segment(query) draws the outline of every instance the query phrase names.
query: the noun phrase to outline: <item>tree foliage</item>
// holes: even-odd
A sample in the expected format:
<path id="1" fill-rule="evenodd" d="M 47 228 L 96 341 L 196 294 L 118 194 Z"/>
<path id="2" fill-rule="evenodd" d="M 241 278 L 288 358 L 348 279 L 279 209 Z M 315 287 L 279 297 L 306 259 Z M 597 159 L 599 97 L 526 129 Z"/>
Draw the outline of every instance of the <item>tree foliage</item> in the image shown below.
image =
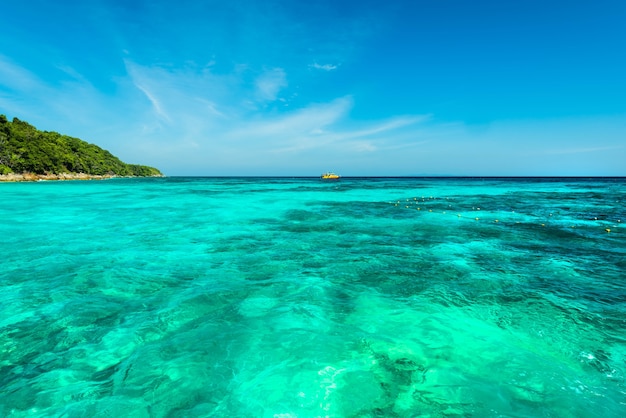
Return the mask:
<path id="1" fill-rule="evenodd" d="M 147 176 L 162 175 L 157 168 L 140 165 L 124 163 L 109 152 L 97 146 L 79 139 L 60 134 L 56 132 L 40 131 L 28 123 L 15 118 L 12 122 L 8 121 L 5 115 L 0 115 L 0 174 L 31 172 L 37 174 L 81 173 L 92 175 Z"/>

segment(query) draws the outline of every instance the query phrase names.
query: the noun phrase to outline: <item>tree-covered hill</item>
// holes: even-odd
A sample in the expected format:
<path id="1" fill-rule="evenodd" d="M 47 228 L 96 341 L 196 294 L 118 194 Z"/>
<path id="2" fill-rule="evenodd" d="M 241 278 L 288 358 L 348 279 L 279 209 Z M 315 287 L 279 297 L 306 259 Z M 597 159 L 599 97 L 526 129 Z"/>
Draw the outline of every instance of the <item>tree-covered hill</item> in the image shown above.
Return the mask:
<path id="1" fill-rule="evenodd" d="M 12 122 L 7 120 L 6 115 L 0 115 L 0 174 L 19 173 L 51 174 L 68 173 L 82 173 L 90 175 L 145 176 L 158 176 L 162 173 L 156 168 L 140 165 L 124 163 L 109 152 L 97 146 L 76 138 L 71 137 L 54 132 L 41 131 L 26 122 L 14 118 Z"/>

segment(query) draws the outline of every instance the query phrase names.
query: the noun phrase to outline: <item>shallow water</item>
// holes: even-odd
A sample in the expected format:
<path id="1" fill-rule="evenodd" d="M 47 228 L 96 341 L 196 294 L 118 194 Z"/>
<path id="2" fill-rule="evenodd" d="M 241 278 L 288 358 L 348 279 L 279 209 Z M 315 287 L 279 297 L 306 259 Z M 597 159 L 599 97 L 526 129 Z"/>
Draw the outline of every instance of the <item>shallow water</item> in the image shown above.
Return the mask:
<path id="1" fill-rule="evenodd" d="M 167 178 L 0 184 L 0 292 L 0 416 L 131 417 L 419 417 L 614 417 L 626 415 L 626 179 L 345 179 L 332 183 L 310 178 Z"/>

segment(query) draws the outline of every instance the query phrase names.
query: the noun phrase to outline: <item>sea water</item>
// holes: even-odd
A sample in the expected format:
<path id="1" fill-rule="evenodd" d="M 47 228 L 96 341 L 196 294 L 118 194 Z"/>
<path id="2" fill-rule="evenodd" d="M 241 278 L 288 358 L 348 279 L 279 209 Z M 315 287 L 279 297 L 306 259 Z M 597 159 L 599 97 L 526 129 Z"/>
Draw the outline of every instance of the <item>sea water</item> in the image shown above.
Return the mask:
<path id="1" fill-rule="evenodd" d="M 324 182 L 315 178 L 174 178 L 0 184 L 0 416 L 15 417 L 615 417 L 626 416 L 626 179 L 484 179 L 366 178 Z"/>

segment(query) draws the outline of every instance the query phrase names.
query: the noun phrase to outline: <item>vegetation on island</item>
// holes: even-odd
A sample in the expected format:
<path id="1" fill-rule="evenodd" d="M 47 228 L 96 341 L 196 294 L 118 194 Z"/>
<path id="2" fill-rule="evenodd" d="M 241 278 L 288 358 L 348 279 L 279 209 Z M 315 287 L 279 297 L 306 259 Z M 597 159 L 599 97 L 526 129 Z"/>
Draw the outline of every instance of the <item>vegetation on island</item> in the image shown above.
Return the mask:
<path id="1" fill-rule="evenodd" d="M 69 173 L 80 173 L 99 176 L 162 176 L 161 172 L 155 168 L 143 165 L 129 164 L 123 162 L 109 152 L 97 146 L 76 138 L 54 132 L 41 131 L 26 122 L 14 117 L 12 122 L 7 120 L 6 115 L 0 115 L 0 175 L 16 173 L 52 174 Z"/>

